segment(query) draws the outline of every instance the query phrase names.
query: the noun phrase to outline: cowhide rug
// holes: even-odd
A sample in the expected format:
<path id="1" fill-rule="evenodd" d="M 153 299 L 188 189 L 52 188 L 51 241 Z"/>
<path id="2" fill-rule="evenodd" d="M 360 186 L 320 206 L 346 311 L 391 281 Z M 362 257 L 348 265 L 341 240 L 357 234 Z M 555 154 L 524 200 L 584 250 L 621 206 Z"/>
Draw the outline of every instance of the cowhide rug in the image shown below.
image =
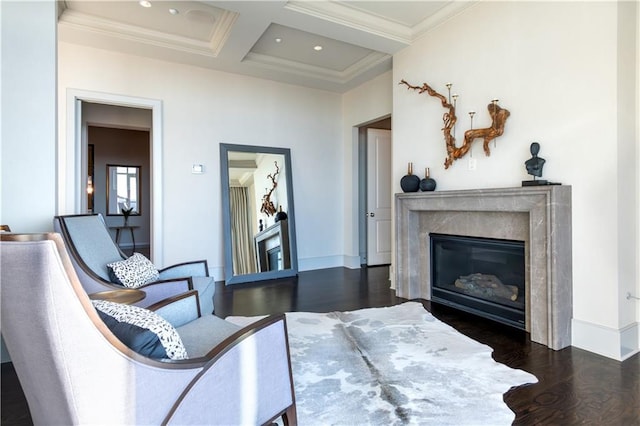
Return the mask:
<path id="1" fill-rule="evenodd" d="M 536 377 L 523 371 L 510 368 L 493 360 L 491 356 L 492 349 L 465 336 L 435 318 L 418 302 L 407 302 L 393 307 L 364 309 L 351 312 L 314 313 L 296 312 L 286 314 L 298 416 L 300 426 L 331 425 L 510 425 L 516 416 L 503 401 L 503 394 L 515 386 L 537 382 Z M 244 317 L 229 317 L 228 320 L 242 325 L 255 319 Z"/>

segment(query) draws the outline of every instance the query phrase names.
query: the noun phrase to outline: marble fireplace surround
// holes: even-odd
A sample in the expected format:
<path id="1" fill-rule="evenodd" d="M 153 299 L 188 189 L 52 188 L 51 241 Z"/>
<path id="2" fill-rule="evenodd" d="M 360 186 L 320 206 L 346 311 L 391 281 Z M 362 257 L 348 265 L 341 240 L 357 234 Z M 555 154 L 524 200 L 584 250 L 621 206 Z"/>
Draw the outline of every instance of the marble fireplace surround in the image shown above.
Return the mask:
<path id="1" fill-rule="evenodd" d="M 429 232 L 480 237 L 520 240 L 525 242 L 525 286 L 526 302 L 525 315 L 526 329 L 530 334 L 531 340 L 557 350 L 571 345 L 572 290 L 571 228 L 571 187 L 563 185 L 549 186 L 443 191 L 395 194 L 396 231 L 395 280 L 397 296 L 410 299 L 419 298 L 430 300 L 430 263 Z"/>

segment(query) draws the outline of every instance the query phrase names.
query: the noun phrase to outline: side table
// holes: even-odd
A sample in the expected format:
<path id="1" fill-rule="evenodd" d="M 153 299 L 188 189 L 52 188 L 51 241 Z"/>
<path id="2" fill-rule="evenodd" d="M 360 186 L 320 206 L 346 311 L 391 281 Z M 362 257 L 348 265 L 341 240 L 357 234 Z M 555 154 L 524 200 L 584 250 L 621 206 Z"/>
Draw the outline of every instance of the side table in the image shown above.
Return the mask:
<path id="1" fill-rule="evenodd" d="M 134 230 L 140 227 L 141 226 L 137 226 L 126 225 L 122 226 L 111 226 L 108 228 L 117 230 L 116 231 L 116 236 L 115 240 L 117 245 L 119 246 L 120 242 L 121 231 L 124 230 L 129 230 L 133 246 L 133 251 L 135 251 L 136 245 L 135 241 Z"/>
<path id="2" fill-rule="evenodd" d="M 145 298 L 147 294 L 143 291 L 138 289 L 118 289 L 116 290 L 110 290 L 89 294 L 89 298 L 92 300 L 104 300 L 124 304 L 132 304 L 137 302 Z"/>

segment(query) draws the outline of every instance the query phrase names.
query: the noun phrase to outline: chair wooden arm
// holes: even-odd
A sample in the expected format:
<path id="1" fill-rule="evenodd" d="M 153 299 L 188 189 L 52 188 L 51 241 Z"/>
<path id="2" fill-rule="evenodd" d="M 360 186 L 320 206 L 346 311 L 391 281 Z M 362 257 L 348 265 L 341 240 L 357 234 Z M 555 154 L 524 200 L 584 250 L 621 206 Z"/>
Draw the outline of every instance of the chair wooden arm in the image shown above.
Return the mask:
<path id="1" fill-rule="evenodd" d="M 159 268 L 160 278 L 172 278 L 186 276 L 209 276 L 208 265 L 207 260 L 199 260 L 186 262 L 173 265 L 160 269 Z"/>
<path id="2" fill-rule="evenodd" d="M 107 290 L 115 290 L 121 287 L 110 282 L 109 272 L 106 265 L 111 262 L 128 258 L 114 242 L 111 235 L 101 214 L 81 214 L 81 215 L 54 216 L 54 229 L 61 234 L 66 242 L 66 246 L 80 280 L 89 294 Z M 136 306 L 147 307 L 163 299 L 193 289 L 199 290 L 201 309 L 204 313 L 213 313 L 213 298 L 215 294 L 215 287 L 213 279 L 209 277 L 207 262 L 203 260 L 198 261 L 186 262 L 161 269 L 158 281 L 145 285 L 143 289 L 147 294 L 146 298 L 136 304 Z"/>
<path id="3" fill-rule="evenodd" d="M 289 425 L 296 425 L 295 399 L 285 316 L 283 314 L 266 317 L 243 328 L 230 336 L 214 348 L 205 357 L 188 360 L 190 361 L 207 360 L 204 367 L 185 389 L 164 420 L 162 424 L 268 424 L 276 418 L 283 416 Z M 203 398 L 212 403 L 203 404 Z M 189 361 L 172 361 L 178 364 Z"/>
<path id="4" fill-rule="evenodd" d="M 182 325 L 201 317 L 199 301 L 199 293 L 195 290 L 188 291 L 162 300 L 146 308 L 155 312 L 165 319 L 175 327 L 179 327 Z"/>

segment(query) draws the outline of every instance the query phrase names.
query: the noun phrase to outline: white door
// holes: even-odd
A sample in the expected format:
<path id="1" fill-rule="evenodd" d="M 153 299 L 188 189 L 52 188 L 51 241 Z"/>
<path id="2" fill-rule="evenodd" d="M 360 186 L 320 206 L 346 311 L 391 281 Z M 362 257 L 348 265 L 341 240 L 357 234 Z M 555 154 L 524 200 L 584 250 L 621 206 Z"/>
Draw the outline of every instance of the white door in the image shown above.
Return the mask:
<path id="1" fill-rule="evenodd" d="M 391 204 L 392 200 L 391 177 L 391 130 L 367 129 L 367 136 L 367 259 L 367 266 L 391 264 Z"/>

